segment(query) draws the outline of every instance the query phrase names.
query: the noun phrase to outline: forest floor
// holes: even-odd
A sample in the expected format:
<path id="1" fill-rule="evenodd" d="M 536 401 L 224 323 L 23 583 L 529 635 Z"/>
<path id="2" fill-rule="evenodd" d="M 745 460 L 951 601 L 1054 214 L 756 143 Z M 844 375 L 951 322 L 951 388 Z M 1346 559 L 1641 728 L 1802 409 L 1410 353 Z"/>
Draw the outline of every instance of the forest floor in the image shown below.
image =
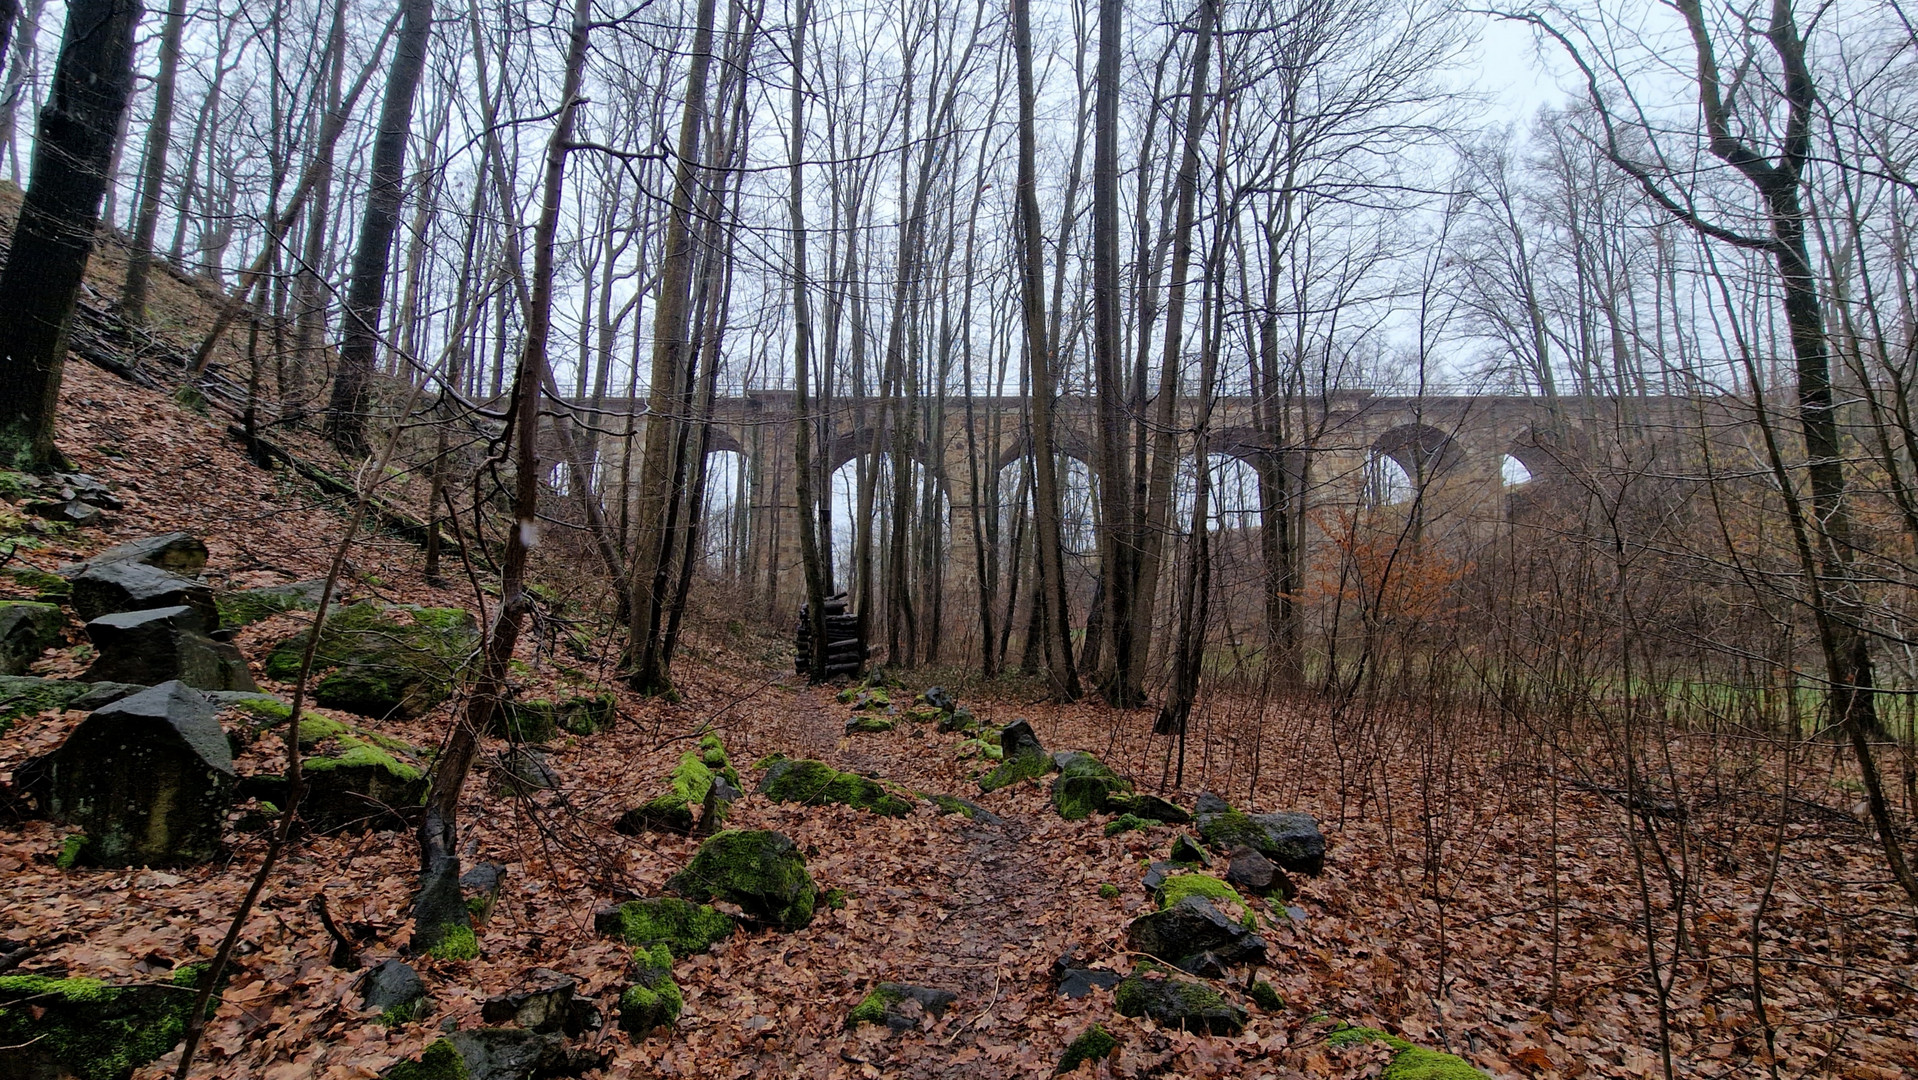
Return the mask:
<path id="1" fill-rule="evenodd" d="M 1292 808 L 1316 813 L 1329 839 L 1325 874 L 1302 880 L 1294 918 L 1268 908 L 1269 978 L 1286 1002 L 1230 1039 L 1183 1033 L 1117 1015 L 1108 992 L 1072 1001 L 1054 993 L 1049 971 L 1064 952 L 1125 972 L 1124 926 L 1150 905 L 1139 878 L 1177 833 L 1168 827 L 1104 837 L 1101 820 L 1062 821 L 1037 782 L 983 796 L 955 736 L 912 725 L 881 735 L 843 735 L 847 706 L 792 677 L 790 646 L 750 624 L 786 627 L 790 613 L 766 613 L 706 583 L 677 672 L 681 701 L 639 700 L 610 680 L 617 639 L 590 633 L 586 659 L 554 646 L 563 630 L 592 630 L 593 589 L 551 543 L 534 569 L 573 605 L 524 640 L 525 693 L 604 688 L 620 700 L 615 729 L 555 744 L 559 789 L 518 797 L 477 776 L 462 807 L 468 858 L 506 864 L 506 889 L 471 962 L 416 960 L 438 1004 L 429 1018 L 388 1028 L 359 1006 L 358 971 L 335 968 L 311 901 L 317 895 L 360 942 L 365 966 L 401 952 L 418 857 L 412 835 L 396 831 L 306 839 L 272 876 L 209 1030 L 198 1075 L 269 1080 L 370 1077 L 454 1028 L 477 1026 L 482 1000 L 515 987 L 536 966 L 570 973 L 610 1014 L 629 951 L 592 931 L 596 907 L 659 890 L 697 849 L 693 838 L 617 835 L 610 822 L 657 792 L 690 739 L 717 732 L 746 776 L 728 824 L 782 831 L 805 853 L 818 886 L 848 894 L 799 932 L 746 931 L 674 966 L 686 1006 L 673 1032 L 637 1041 L 610 1026 L 586 1040 L 609 1054 L 603 1076 L 1028 1076 L 1048 1073 L 1071 1038 L 1099 1020 L 1122 1046 L 1100 1069 L 1117 1076 L 1372 1076 L 1388 1058 L 1382 1047 L 1334 1048 L 1324 1037 L 1338 1021 L 1385 1027 L 1505 1077 L 1643 1077 L 1675 1073 L 1716 1077 L 1776 1074 L 1878 1080 L 1918 1074 L 1918 924 L 1883 872 L 1837 747 L 1807 742 L 1782 755 L 1744 733 L 1677 733 L 1664 750 L 1659 783 L 1688 811 L 1682 820 L 1635 817 L 1599 789 L 1615 781 L 1604 731 L 1545 736 L 1522 725 L 1422 708 L 1358 712 L 1315 700 L 1216 692 L 1197 715 L 1179 776 L 1148 712 L 1038 703 L 1032 683 L 978 680 L 949 669 L 905 678 L 945 682 L 988 726 L 1028 717 L 1047 749 L 1088 749 L 1140 784 L 1188 806 L 1207 789 L 1252 812 Z M 343 507 L 284 472 L 256 469 L 216 421 L 76 361 L 63 391 L 63 446 L 80 468 L 118 483 L 125 507 L 100 526 L 45 535 L 14 557 L 46 571 L 128 538 L 179 528 L 204 536 L 216 585 L 240 587 L 320 577 L 343 530 Z M 25 966 L 125 980 L 210 955 L 258 864 L 264 839 L 235 830 L 223 862 L 174 870 L 58 870 L 65 829 L 50 822 L 0 819 L 0 939 L 58 941 Z M 972 797 L 1004 821 L 994 825 L 920 808 L 897 820 L 839 806 L 783 806 L 755 793 L 754 762 L 774 753 L 817 758 L 916 790 Z M 476 607 L 485 594 L 425 583 L 417 547 L 373 533 L 351 551 L 346 597 Z M 913 1032 L 844 1028 L 845 1013 L 881 980 L 955 990 L 955 1007 Z M 60 741 L 82 717 L 71 712 L 27 719 L 0 737 L 0 777 Z M 288 694 L 259 673 L 267 647 L 305 626 L 295 613 L 249 627 L 238 640 L 266 691 Z M 83 666 L 85 637 L 76 622 L 35 673 L 71 676 Z M 440 744 L 457 701 L 387 731 L 426 747 Z M 280 749 L 265 739 L 241 768 L 277 770 Z M 144 1080 L 169 1074 L 171 1055 L 137 1073 Z"/>

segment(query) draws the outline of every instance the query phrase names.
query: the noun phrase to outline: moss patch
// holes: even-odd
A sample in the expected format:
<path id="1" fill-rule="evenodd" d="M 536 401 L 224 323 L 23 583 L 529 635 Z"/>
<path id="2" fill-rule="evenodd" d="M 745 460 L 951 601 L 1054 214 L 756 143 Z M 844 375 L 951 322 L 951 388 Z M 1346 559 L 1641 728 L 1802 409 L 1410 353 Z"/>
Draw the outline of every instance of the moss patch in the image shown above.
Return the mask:
<path id="1" fill-rule="evenodd" d="M 1050 772 L 1052 765 L 1050 757 L 1042 753 L 1029 753 L 1002 760 L 1000 765 L 979 782 L 981 791 L 988 793 L 1005 788 L 1026 780 L 1036 779 Z"/>
<path id="2" fill-rule="evenodd" d="M 863 1024 L 884 1024 L 887 1009 L 904 999 L 905 995 L 887 984 L 882 984 L 861 1000 L 847 1015 L 844 1025 L 848 1030 Z"/>
<path id="3" fill-rule="evenodd" d="M 1055 1072 L 1062 1074 L 1074 1071 L 1083 1063 L 1094 1062 L 1107 1058 L 1118 1048 L 1118 1042 L 1101 1024 L 1095 1023 L 1069 1044 Z"/>
<path id="4" fill-rule="evenodd" d="M 340 749 L 335 754 L 307 759 L 303 764 L 304 770 L 317 773 L 346 768 L 378 768 L 403 781 L 417 781 L 425 778 L 422 768 L 397 760 L 392 753 L 368 740 L 350 735 L 340 735 L 337 740 Z M 302 721 L 303 736 L 306 722 Z"/>
<path id="5" fill-rule="evenodd" d="M 1229 901 L 1244 909 L 1246 905 L 1242 897 L 1225 881 L 1208 875 L 1192 873 L 1169 876 L 1158 890 L 1159 905 L 1161 910 L 1169 909 L 1187 896 L 1197 895 L 1213 901 Z"/>
<path id="6" fill-rule="evenodd" d="M 1104 835 L 1109 837 L 1125 832 L 1146 830 L 1158 824 L 1157 822 L 1127 813 L 1116 818 L 1104 826 Z"/>
<path id="7" fill-rule="evenodd" d="M 810 760 L 781 760 L 770 765 L 759 790 L 775 801 L 807 805 L 842 804 L 885 816 L 902 817 L 912 813 L 913 802 L 890 792 L 879 782 L 854 774 L 837 771 L 822 762 Z"/>
<path id="8" fill-rule="evenodd" d="M 427 952 L 434 959 L 452 961 L 469 961 L 479 957 L 479 945 L 476 934 L 471 927 L 456 924 L 445 928 L 438 943 Z"/>
<path id="9" fill-rule="evenodd" d="M 647 949 L 637 949 L 633 955 L 633 983 L 622 992 L 619 1003 L 621 1028 L 631 1034 L 641 1036 L 663 1026 L 671 1026 L 681 1013 L 684 1003 L 682 992 L 671 977 L 672 956 L 664 944 L 659 944 Z"/>
<path id="10" fill-rule="evenodd" d="M 384 1074 L 385 1080 L 470 1080 L 470 1074 L 459 1051 L 447 1040 L 441 1038 L 426 1048 L 417 1061 L 403 1061 L 393 1066 Z"/>
<path id="11" fill-rule="evenodd" d="M 1265 1013 L 1278 1013 L 1284 1009 L 1284 1001 L 1279 992 L 1266 980 L 1257 980 L 1247 993 L 1249 998 Z"/>
<path id="12" fill-rule="evenodd" d="M 479 635 L 470 615 L 461 609 L 419 608 L 383 609 L 369 602 L 339 609 L 325 620 L 314 657 L 317 669 L 335 669 L 315 687 L 315 703 L 376 717 L 394 713 L 411 717 L 447 699 Z M 308 636 L 302 632 L 280 642 L 267 656 L 264 666 L 267 677 L 287 682 L 297 676 Z"/>
<path id="13" fill-rule="evenodd" d="M 703 951 L 713 943 L 731 937 L 735 928 L 735 920 L 710 906 L 695 904 L 678 898 L 667 897 L 626 902 L 615 909 L 617 914 L 609 929 L 628 945 L 648 947 L 663 944 L 672 956 L 683 957 Z"/>
<path id="14" fill-rule="evenodd" d="M 0 976 L 0 1046 L 32 1046 L 39 1059 L 56 1062 L 59 1070 L 87 1080 L 124 1080 L 136 1069 L 170 1051 L 182 1038 L 204 965 L 187 965 L 177 969 L 167 984 L 115 986 L 90 978 L 58 979 L 34 975 Z M 38 1075 L 30 1068 L 22 1075 Z"/>
<path id="15" fill-rule="evenodd" d="M 1099 896 L 1104 899 L 1115 899 L 1119 897 L 1120 891 L 1117 885 L 1109 882 L 1100 885 L 1098 891 Z"/>
<path id="16" fill-rule="evenodd" d="M 1486 1080 L 1486 1074 L 1459 1056 L 1419 1047 L 1400 1037 L 1379 1029 L 1341 1024 L 1325 1036 L 1327 1043 L 1336 1047 L 1349 1047 L 1374 1042 L 1384 1043 L 1395 1051 L 1393 1058 L 1381 1075 L 1380 1080 Z"/>

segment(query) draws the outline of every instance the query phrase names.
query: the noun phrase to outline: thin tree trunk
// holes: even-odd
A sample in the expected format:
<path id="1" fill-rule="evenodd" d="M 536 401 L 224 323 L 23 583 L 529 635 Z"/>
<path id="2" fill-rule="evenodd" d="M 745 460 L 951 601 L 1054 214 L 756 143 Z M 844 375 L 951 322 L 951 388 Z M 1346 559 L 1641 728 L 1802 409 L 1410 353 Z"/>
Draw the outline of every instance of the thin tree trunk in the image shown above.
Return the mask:
<path id="1" fill-rule="evenodd" d="M 152 257 L 152 245 L 157 227 L 170 138 L 187 0 L 170 0 L 160 42 L 160 65 L 156 80 L 153 113 L 147 134 L 139 193 L 139 206 L 120 303 L 122 315 L 135 323 L 144 322 L 148 273 Z"/>

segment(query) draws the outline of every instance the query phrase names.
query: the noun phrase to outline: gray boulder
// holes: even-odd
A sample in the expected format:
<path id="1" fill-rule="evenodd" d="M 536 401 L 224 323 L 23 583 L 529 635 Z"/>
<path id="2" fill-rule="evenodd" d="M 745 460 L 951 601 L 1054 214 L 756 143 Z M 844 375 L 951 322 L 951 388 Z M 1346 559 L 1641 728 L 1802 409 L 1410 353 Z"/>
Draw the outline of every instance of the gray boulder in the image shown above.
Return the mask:
<path id="1" fill-rule="evenodd" d="M 0 675 L 19 675 L 24 673 L 35 659 L 59 641 L 65 615 L 53 604 L 26 602 L 0 602 Z"/>
<path id="2" fill-rule="evenodd" d="M 1153 965 L 1142 965 L 1116 987 L 1115 1004 L 1119 1014 L 1131 1017 L 1145 1016 L 1164 1026 L 1217 1035 L 1237 1035 L 1248 1021 L 1245 1010 L 1228 1002 L 1215 990 L 1203 984 L 1166 976 Z"/>
<path id="3" fill-rule="evenodd" d="M 687 868 L 667 881 L 667 888 L 692 901 L 703 904 L 718 898 L 738 906 L 752 919 L 790 931 L 810 925 L 819 893 L 802 856 L 790 839 L 780 833 L 763 830 L 729 830 L 718 833 L 703 844 Z"/>
<path id="4" fill-rule="evenodd" d="M 1035 779 L 1048 773 L 1054 766 L 1053 760 L 1044 750 L 1028 721 L 1020 719 L 1004 727 L 1000 733 L 999 743 L 1002 754 L 1000 764 L 979 782 L 982 792 L 989 793 L 1029 779 Z"/>
<path id="5" fill-rule="evenodd" d="M 125 561 L 91 562 L 72 579 L 71 602 L 76 612 L 86 621 L 111 613 L 181 606 L 194 608 L 206 628 L 217 628 L 219 615 L 211 589 L 204 584 L 143 563 Z"/>
<path id="6" fill-rule="evenodd" d="M 445 1040 L 458 1052 L 470 1080 L 532 1080 L 536 1077 L 575 1076 L 604 1064 L 606 1055 L 570 1045 L 562 1034 L 536 1032 L 521 1028 L 483 1027 L 452 1033 Z"/>
<path id="7" fill-rule="evenodd" d="M 204 690 L 257 691 L 243 656 L 232 644 L 215 640 L 205 633 L 202 613 L 187 605 L 112 613 L 93 619 L 84 627 L 100 656 L 84 675 L 89 681 L 107 681 L 154 685 L 176 679 Z"/>
<path id="8" fill-rule="evenodd" d="M 63 576 L 72 577 L 90 567 L 115 562 L 140 563 L 185 576 L 196 577 L 202 573 L 208 558 L 208 550 L 201 539 L 187 532 L 171 532 L 135 540 L 106 549 L 79 564 L 72 564 L 59 568 Z"/>
<path id="9" fill-rule="evenodd" d="M 578 981 L 571 976 L 547 968 L 534 968 L 524 976 L 519 987 L 510 992 L 490 997 L 482 1004 L 481 1017 L 489 1024 L 512 1024 L 538 1033 L 561 1032 L 576 1036 L 591 1027 L 597 1027 L 598 1014 L 588 999 L 578 996 Z"/>
<path id="10" fill-rule="evenodd" d="M 1308 813 L 1295 811 L 1248 815 L 1233 808 L 1216 795 L 1203 793 L 1195 806 L 1194 820 L 1205 843 L 1216 851 L 1229 852 L 1242 845 L 1252 848 L 1286 871 L 1316 875 L 1322 871 L 1325 852 L 1325 840 L 1314 817 Z"/>
<path id="11" fill-rule="evenodd" d="M 430 1003 L 426 986 L 412 966 L 393 957 L 367 972 L 361 983 L 363 1008 L 379 1010 L 386 1019 L 403 1022 L 423 1016 Z"/>
<path id="12" fill-rule="evenodd" d="M 1140 917 L 1129 926 L 1127 933 L 1128 946 L 1134 951 L 1162 959 L 1193 973 L 1211 973 L 1230 965 L 1263 962 L 1266 952 L 1266 942 L 1256 934 L 1226 916 L 1204 896 L 1188 895 L 1169 908 Z"/>
<path id="13" fill-rule="evenodd" d="M 222 822 L 232 801 L 236 778 L 229 746 L 212 703 L 199 690 L 173 680 L 93 711 L 53 753 L 35 763 L 30 789 L 50 816 L 80 827 L 87 836 L 78 861 L 99 866 L 174 866 L 206 861 L 219 851 Z"/>

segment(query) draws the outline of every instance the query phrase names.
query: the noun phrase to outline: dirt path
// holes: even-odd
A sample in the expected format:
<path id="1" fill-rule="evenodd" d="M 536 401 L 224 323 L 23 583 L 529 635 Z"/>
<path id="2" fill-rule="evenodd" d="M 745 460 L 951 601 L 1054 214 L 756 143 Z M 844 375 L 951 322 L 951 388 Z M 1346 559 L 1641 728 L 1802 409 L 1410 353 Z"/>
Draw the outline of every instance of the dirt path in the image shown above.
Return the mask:
<path id="1" fill-rule="evenodd" d="M 926 899 L 937 913 L 927 931 L 902 937 L 887 959 L 888 980 L 953 991 L 959 997 L 946 1021 L 926 1032 L 926 1048 L 945 1052 L 905 1054 L 910 1060 L 893 1060 L 907 1040 L 889 1040 L 876 1046 L 872 1065 L 904 1067 L 905 1076 L 978 1076 L 978 1042 L 1008 1037 L 1005 1020 L 1024 1014 L 1023 999 L 1050 991 L 1033 977 L 1055 959 L 1035 943 L 1046 936 L 1042 924 L 1047 907 L 1058 903 L 1058 885 L 1032 843 L 1034 830 L 1024 814 L 1008 808 L 993 821 L 973 821 L 956 814 L 940 816 L 935 827 L 948 839 L 933 865 L 910 866 L 900 887 Z M 823 691 L 803 691 L 804 714 L 794 717 L 795 753 L 814 757 L 836 767 L 916 790 L 978 799 L 979 790 L 926 776 L 931 752 L 944 742 L 902 730 L 889 733 L 846 736 L 843 731 L 848 710 Z"/>

